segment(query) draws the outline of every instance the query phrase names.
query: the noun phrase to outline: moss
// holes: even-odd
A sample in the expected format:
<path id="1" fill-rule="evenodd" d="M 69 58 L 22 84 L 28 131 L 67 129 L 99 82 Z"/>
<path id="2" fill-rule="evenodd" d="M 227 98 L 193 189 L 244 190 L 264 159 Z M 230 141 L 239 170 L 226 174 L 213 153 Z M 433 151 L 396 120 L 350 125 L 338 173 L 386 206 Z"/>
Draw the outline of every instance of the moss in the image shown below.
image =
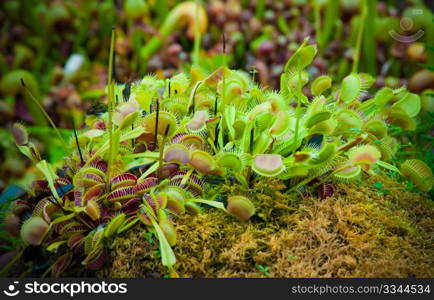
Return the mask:
<path id="1" fill-rule="evenodd" d="M 250 192 L 258 209 L 258 216 L 247 222 L 242 222 L 215 209 L 210 209 L 204 214 L 196 216 L 184 216 L 175 220 L 179 238 L 174 250 L 178 260 L 175 266 L 181 277 L 265 277 L 258 269 L 259 265 L 270 267 L 268 277 L 434 277 L 434 222 L 432 218 L 434 211 L 433 202 L 426 196 L 411 193 L 405 190 L 403 185 L 383 176 L 375 176 L 365 180 L 363 186 L 338 184 L 333 197 L 321 200 L 315 197 L 305 197 L 283 194 L 284 184 L 277 180 L 262 180 L 254 184 Z M 100 275 L 116 277 L 160 277 L 167 273 L 153 253 L 158 248 L 156 243 L 150 244 L 143 236 L 144 232 L 137 228 L 117 239 L 111 254 L 113 263 L 101 271 Z M 389 191 L 386 195 L 377 192 L 373 184 L 380 180 Z M 224 192 L 234 192 L 234 186 Z"/>

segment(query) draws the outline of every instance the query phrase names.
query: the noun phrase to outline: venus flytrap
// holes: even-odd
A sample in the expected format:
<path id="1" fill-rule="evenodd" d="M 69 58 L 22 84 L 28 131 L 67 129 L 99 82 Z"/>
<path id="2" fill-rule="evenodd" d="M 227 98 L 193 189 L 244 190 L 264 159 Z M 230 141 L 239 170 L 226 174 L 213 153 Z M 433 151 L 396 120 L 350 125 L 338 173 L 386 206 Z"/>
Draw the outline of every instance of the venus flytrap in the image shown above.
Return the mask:
<path id="1" fill-rule="evenodd" d="M 6 221 L 11 233 L 22 235 L 24 244 L 30 241 L 48 249 L 54 253 L 56 261 L 51 268 L 52 276 L 59 276 L 71 266 L 71 261 L 80 260 L 86 268 L 93 270 L 100 269 L 109 258 L 108 254 L 117 236 L 135 227 L 141 226 L 145 232 L 153 232 L 158 240 L 162 263 L 172 276 L 176 276 L 176 257 L 172 247 L 176 245 L 178 235 L 173 219 L 185 214 L 197 215 L 214 208 L 246 222 L 262 207 L 257 207 L 257 200 L 250 190 L 252 185 L 268 177 L 282 179 L 286 185 L 285 194 L 302 189 L 312 191 L 322 198 L 331 197 L 334 191 L 333 183 L 357 180 L 378 171 L 379 167 L 410 179 L 420 190 L 429 191 L 432 187 L 433 178 L 429 168 L 420 161 L 411 158 L 398 167 L 394 160 L 400 141 L 391 136 L 391 125 L 408 131 L 415 128 L 421 105 L 419 96 L 408 92 L 405 88 L 380 90 L 371 98 L 361 102 L 362 93 L 373 84 L 374 78 L 362 73 L 351 73 L 339 85 L 324 74 L 311 82 L 310 88 L 314 96 L 310 98 L 303 94 L 303 87 L 309 84 L 310 79 L 305 70 L 316 55 L 316 46 L 307 44 L 307 39 L 287 63 L 281 78 L 282 87 L 280 91 L 269 91 L 256 85 L 246 73 L 229 69 L 224 65 L 210 73 L 193 66 L 190 73 L 180 73 L 167 81 L 148 76 L 129 85 L 116 85 L 110 70 L 108 84 L 109 110 L 98 115 L 87 116 L 85 129 L 74 134 L 62 171 L 56 170 L 44 161 L 31 143 L 24 127 L 17 124 L 11 129 L 18 147 L 37 164 L 46 178 L 34 183 L 31 194 L 44 196 L 34 206 L 22 200 L 17 201 L 22 209 L 29 212 L 36 232 L 28 232 L 29 226 L 21 226 L 19 221 L 25 221 L 26 216 L 18 210 L 11 211 Z M 224 196 L 227 205 L 217 200 L 218 191 L 223 184 L 238 188 Z M 110 67 L 112 71 L 113 53 L 111 49 Z"/>
<path id="2" fill-rule="evenodd" d="M 411 180 L 419 190 L 426 192 L 430 191 L 434 184 L 434 177 L 431 169 L 422 161 L 415 159 L 409 159 L 400 165 L 400 170 L 403 176 Z"/>

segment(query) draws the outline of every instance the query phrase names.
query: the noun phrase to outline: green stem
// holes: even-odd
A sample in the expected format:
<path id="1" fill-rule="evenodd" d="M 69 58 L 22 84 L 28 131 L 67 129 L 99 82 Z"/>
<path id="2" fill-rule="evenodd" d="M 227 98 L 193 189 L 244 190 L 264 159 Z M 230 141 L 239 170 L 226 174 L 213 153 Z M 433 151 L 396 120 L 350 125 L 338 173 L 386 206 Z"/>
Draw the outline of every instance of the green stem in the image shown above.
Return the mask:
<path id="1" fill-rule="evenodd" d="M 218 151 L 211 137 L 210 136 L 207 140 L 209 144 L 216 155 L 218 152 Z M 214 138 L 215 140 L 215 135 Z"/>
<path id="2" fill-rule="evenodd" d="M 78 152 L 79 152 L 80 162 L 81 160 L 82 165 L 84 165 L 84 161 L 80 146 L 78 139 L 77 133 L 76 131 L 75 124 L 73 118 L 71 118 L 71 122 L 73 129 L 74 136 Z"/>
<path id="3" fill-rule="evenodd" d="M 314 0 L 313 2 L 314 8 L 314 17 L 315 25 L 316 39 L 317 41 L 321 41 L 322 40 L 321 27 L 321 21 L 320 6 L 318 2 L 318 0 Z"/>
<path id="4" fill-rule="evenodd" d="M 169 11 L 167 0 L 157 0 L 159 1 L 155 1 L 154 7 L 156 11 L 159 22 L 163 22 L 165 19 Z"/>
<path id="5" fill-rule="evenodd" d="M 299 132 L 300 118 L 301 100 L 298 95 L 302 92 L 302 89 L 301 84 L 302 86 L 301 77 L 301 72 L 299 72 L 298 75 L 298 89 L 297 98 L 296 117 L 296 123 L 295 127 L 294 140 L 292 148 L 293 148 L 292 151 L 293 153 L 296 149 L 296 147 L 298 139 Z"/>
<path id="6" fill-rule="evenodd" d="M 277 25 L 280 31 L 285 35 L 289 34 L 291 30 L 286 22 L 285 17 L 284 19 L 283 15 L 279 15 L 277 18 Z"/>
<path id="7" fill-rule="evenodd" d="M 365 63 L 366 71 L 370 73 L 371 75 L 375 76 L 377 71 L 376 60 L 376 44 L 375 37 L 373 33 L 375 31 L 376 9 L 377 0 L 367 0 L 364 2 L 366 14 L 366 22 L 364 35 L 363 42 L 363 55 Z"/>
<path id="8" fill-rule="evenodd" d="M 223 41 L 223 59 L 222 66 L 223 64 L 222 83 L 222 101 L 223 105 L 221 111 L 223 112 L 226 105 L 226 78 L 225 74 L 226 66 L 227 62 L 225 61 L 227 60 L 226 53 L 226 39 L 224 31 L 222 35 Z"/>
<path id="9" fill-rule="evenodd" d="M 159 119 L 159 114 L 160 110 L 159 105 L 159 100 L 157 97 L 156 102 L 156 114 L 155 123 L 154 140 L 154 147 L 157 147 L 158 137 Z"/>
<path id="10" fill-rule="evenodd" d="M 9 271 L 12 267 L 22 256 L 24 250 L 20 250 L 15 256 L 0 272 L 0 278 L 5 278 Z"/>
<path id="11" fill-rule="evenodd" d="M 161 175 L 163 164 L 164 149 L 167 137 L 170 127 L 169 123 L 166 127 L 165 132 L 163 138 L 159 147 L 159 160 L 158 158 L 159 165 L 157 173 L 157 177 L 161 179 Z"/>
<path id="12" fill-rule="evenodd" d="M 115 38 L 115 30 L 116 29 L 112 28 L 111 36 L 110 49 L 109 61 L 108 76 L 108 121 L 109 141 L 109 159 L 107 172 L 106 183 L 106 188 L 108 192 L 110 189 L 110 182 L 113 160 L 112 162 L 113 140 L 113 128 L 112 117 L 114 97 L 114 92 L 113 71 L 114 48 Z"/>
<path id="13" fill-rule="evenodd" d="M 317 39 L 317 40 L 319 44 L 321 52 L 322 51 L 326 48 L 331 37 L 333 32 L 334 27 L 339 16 L 340 8 L 339 9 L 340 1 L 334 0 L 328 0 L 327 3 L 327 7 L 325 12 L 324 29 L 320 39 Z"/>
<path id="14" fill-rule="evenodd" d="M 64 140 L 56 126 L 53 121 L 45 110 L 39 102 L 34 96 L 30 90 L 31 89 L 28 89 L 23 79 L 21 77 L 21 83 L 23 87 L 27 92 L 30 97 L 30 98 L 38 107 L 44 115 L 49 122 L 52 127 L 56 133 L 60 141 L 65 149 L 65 151 L 68 151 L 68 146 Z"/>
<path id="15" fill-rule="evenodd" d="M 199 55 L 201 44 L 201 33 L 199 29 L 199 10 L 201 6 L 200 0 L 196 0 L 195 17 L 195 23 L 194 30 L 195 32 L 194 45 L 193 64 L 198 64 L 199 59 Z"/>
<path id="16" fill-rule="evenodd" d="M 46 278 L 51 271 L 52 270 L 52 266 L 51 266 L 47 268 L 42 275 L 41 278 Z"/>
<path id="17" fill-rule="evenodd" d="M 364 0 L 361 4 L 361 10 L 362 10 L 360 18 L 359 29 L 357 37 L 356 48 L 354 53 L 353 60 L 352 72 L 356 73 L 358 70 L 358 64 L 359 64 L 362 41 L 364 29 L 366 18 L 366 1 L 368 0 Z"/>
<path id="18" fill-rule="evenodd" d="M 158 36 L 154 36 L 140 51 L 141 58 L 144 62 L 142 63 L 146 66 L 147 62 L 152 55 L 160 48 L 169 35 L 173 33 L 175 30 L 179 30 L 179 27 L 183 24 L 182 22 L 187 20 L 188 22 L 191 21 L 189 17 L 189 11 L 186 9 L 190 9 L 181 3 L 173 9 L 166 17 L 160 28 Z M 166 1 L 161 1 L 157 1 L 158 5 L 166 5 Z M 198 17 L 200 7 L 195 6 L 197 12 L 196 17 Z"/>
<path id="19" fill-rule="evenodd" d="M 260 20 L 264 17 L 266 5 L 266 1 L 264 0 L 257 0 L 256 3 L 255 17 Z"/>

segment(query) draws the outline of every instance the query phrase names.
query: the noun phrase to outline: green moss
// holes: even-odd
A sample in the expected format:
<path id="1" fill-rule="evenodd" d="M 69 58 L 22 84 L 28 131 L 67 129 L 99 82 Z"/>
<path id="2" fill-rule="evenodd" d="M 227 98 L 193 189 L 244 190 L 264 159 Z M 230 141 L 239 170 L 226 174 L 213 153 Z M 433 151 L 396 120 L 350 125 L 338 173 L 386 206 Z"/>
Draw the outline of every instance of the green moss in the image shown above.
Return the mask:
<path id="1" fill-rule="evenodd" d="M 209 209 L 206 213 L 191 217 L 184 216 L 176 220 L 176 228 L 181 237 L 174 249 L 178 262 L 176 266 L 178 274 L 182 277 L 261 277 L 266 276 L 258 271 L 258 265 L 267 266 L 267 277 L 433 277 L 434 251 L 432 240 L 434 206 L 427 196 L 413 194 L 404 190 L 404 186 L 389 179 L 385 176 L 375 176 L 366 180 L 363 186 L 339 184 L 335 196 L 322 200 L 312 197 L 289 196 L 280 192 L 285 188 L 284 182 L 274 179 L 260 180 L 254 183 L 251 192 L 257 205 L 259 217 L 246 222 L 240 222 L 222 212 Z M 155 247 L 142 237 L 143 232 L 138 228 L 118 238 L 112 253 L 113 262 L 100 275 L 120 277 L 162 277 L 166 272 L 157 259 L 151 255 Z M 379 179 L 391 190 L 390 195 L 379 195 L 373 185 Z M 239 191 L 240 187 L 227 185 L 223 193 Z"/>

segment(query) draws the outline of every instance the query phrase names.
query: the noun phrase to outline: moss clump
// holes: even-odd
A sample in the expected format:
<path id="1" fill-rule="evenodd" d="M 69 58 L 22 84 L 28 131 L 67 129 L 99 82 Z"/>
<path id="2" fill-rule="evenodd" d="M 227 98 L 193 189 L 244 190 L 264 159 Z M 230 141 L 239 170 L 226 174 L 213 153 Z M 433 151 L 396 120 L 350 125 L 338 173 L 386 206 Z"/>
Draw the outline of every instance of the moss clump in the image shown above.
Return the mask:
<path id="1" fill-rule="evenodd" d="M 220 211 L 212 210 L 194 217 L 184 216 L 175 221 L 180 238 L 174 250 L 178 258 L 177 271 L 181 277 L 261 277 L 266 276 L 258 271 L 258 265 L 269 266 L 269 277 L 432 277 L 434 273 L 433 221 L 434 205 L 427 197 L 406 191 L 401 183 L 395 182 L 384 176 L 375 176 L 366 181 L 363 186 L 338 184 L 334 196 L 323 200 L 313 197 L 291 199 L 280 191 L 285 188 L 283 183 L 274 179 L 259 182 L 254 185 L 255 199 L 258 209 L 258 216 L 247 222 L 239 222 Z M 99 274 L 114 277 L 161 277 L 167 272 L 161 265 L 155 253 L 157 246 L 155 242 L 151 245 L 143 236 L 144 232 L 138 228 L 118 238 L 111 254 L 114 261 Z M 379 193 L 374 184 L 380 180 L 389 190 L 388 194 Z"/>

